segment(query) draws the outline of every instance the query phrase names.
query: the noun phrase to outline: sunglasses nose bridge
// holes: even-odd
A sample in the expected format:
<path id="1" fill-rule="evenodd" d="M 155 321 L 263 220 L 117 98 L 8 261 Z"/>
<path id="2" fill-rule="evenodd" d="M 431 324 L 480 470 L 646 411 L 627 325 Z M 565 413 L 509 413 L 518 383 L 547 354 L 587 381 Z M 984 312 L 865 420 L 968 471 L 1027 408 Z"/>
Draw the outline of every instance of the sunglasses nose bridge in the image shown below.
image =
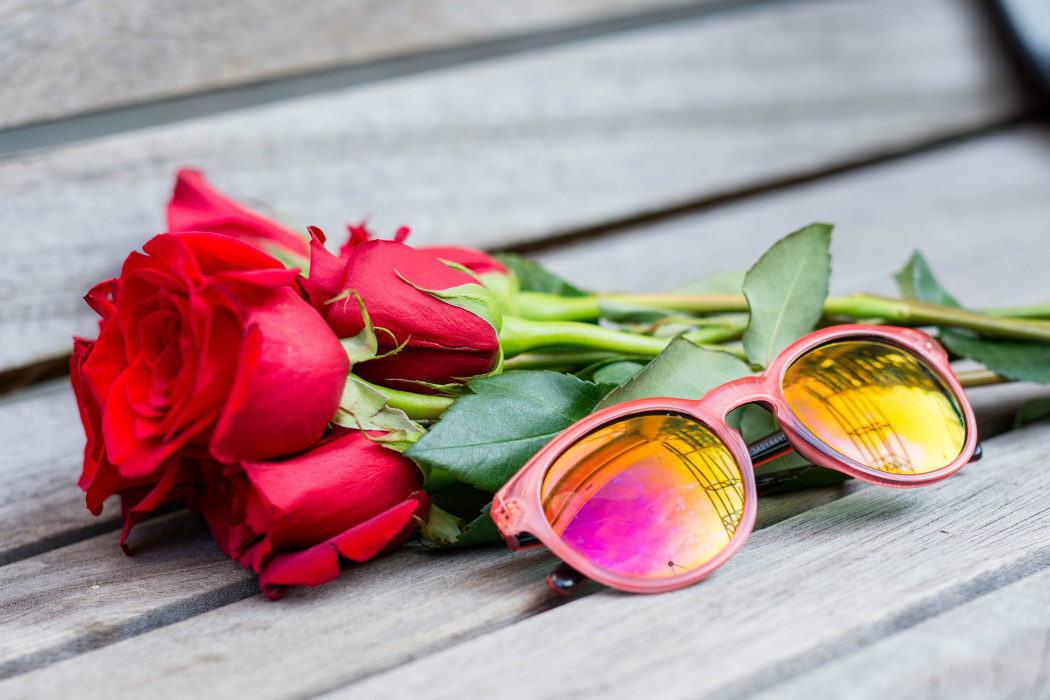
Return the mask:
<path id="1" fill-rule="evenodd" d="M 766 382 L 764 376 L 749 376 L 734 381 L 713 390 L 703 397 L 701 402 L 705 409 L 724 419 L 729 412 L 746 404 L 772 400 L 766 388 Z"/>

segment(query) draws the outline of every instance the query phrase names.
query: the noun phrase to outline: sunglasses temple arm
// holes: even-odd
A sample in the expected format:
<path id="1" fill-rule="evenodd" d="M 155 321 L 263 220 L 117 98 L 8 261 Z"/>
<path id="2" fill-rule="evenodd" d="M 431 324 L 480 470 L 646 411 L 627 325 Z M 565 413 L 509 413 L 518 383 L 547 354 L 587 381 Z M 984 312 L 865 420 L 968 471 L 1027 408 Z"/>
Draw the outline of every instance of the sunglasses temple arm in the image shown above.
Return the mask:
<path id="1" fill-rule="evenodd" d="M 781 430 L 747 446 L 754 468 L 794 451 L 793 447 L 787 437 Z M 983 452 L 981 444 L 977 443 L 969 462 L 975 462 L 981 459 Z"/>

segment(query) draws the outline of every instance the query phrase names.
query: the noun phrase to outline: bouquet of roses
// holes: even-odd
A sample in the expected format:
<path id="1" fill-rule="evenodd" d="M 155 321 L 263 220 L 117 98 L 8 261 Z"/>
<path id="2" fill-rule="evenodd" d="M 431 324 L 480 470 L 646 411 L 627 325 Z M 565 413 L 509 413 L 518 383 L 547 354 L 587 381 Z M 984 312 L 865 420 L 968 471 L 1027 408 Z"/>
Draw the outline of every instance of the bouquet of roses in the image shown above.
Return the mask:
<path id="1" fill-rule="evenodd" d="M 255 212 L 212 189 L 199 172 L 183 170 L 168 208 L 168 230 L 128 256 L 118 277 L 95 286 L 84 299 L 100 316 L 98 340 L 76 339 L 70 372 L 87 438 L 80 484 L 95 515 L 109 496 L 120 495 L 123 520 L 122 548 L 137 521 L 176 500 L 203 514 L 221 550 L 260 575 L 260 587 L 273 599 L 293 585 L 318 585 L 337 577 L 343 560 L 362 562 L 395 549 L 418 533 L 423 544 L 436 549 L 499 541 L 487 509 L 492 494 L 556 433 L 596 409 L 648 395 L 699 399 L 710 388 L 761 369 L 772 356 L 816 326 L 848 321 L 937 327 L 940 341 L 956 356 L 977 360 L 988 368 L 963 377 L 970 384 L 1016 379 L 1050 383 L 1050 306 L 977 312 L 965 310 L 938 285 L 918 252 L 898 276 L 904 298 L 896 300 L 863 295 L 828 298 L 830 225 L 814 224 L 781 240 L 749 272 L 706 277 L 674 293 L 650 295 L 588 295 L 524 258 L 455 247 L 409 247 L 404 227 L 390 240 L 375 240 L 364 225 L 353 226 L 338 255 L 329 252 L 320 229 L 302 231 Z M 766 492 L 822 485 L 846 478 L 791 455 L 759 467 L 758 483 Z M 749 406 L 732 417 L 747 441 L 757 440 L 777 429 L 770 413 Z"/>

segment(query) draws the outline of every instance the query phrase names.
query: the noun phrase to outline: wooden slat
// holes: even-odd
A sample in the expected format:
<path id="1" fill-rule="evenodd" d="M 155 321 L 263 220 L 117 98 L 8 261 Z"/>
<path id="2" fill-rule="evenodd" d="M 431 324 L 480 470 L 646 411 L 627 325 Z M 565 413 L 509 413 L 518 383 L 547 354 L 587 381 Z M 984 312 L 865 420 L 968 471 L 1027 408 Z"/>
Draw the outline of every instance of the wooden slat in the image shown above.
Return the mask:
<path id="1" fill-rule="evenodd" d="M 871 640 L 1020 576 L 1038 562 L 1050 562 L 1050 544 L 1040 535 L 1050 517 L 1050 428 L 1044 426 L 996 438 L 988 447 L 988 461 L 939 486 L 909 492 L 867 488 L 757 532 L 743 551 L 711 580 L 679 593 L 648 598 L 605 591 L 562 605 L 542 583 L 554 560 L 543 551 L 515 555 L 496 547 L 436 555 L 407 550 L 351 570 L 324 588 L 300 591 L 280 604 L 253 597 L 0 683 L 0 695 L 12 698 L 47 696 L 75 682 L 82 698 L 229 696 L 265 698 L 307 697 L 345 685 L 338 697 L 387 697 L 392 687 L 401 695 L 535 697 L 571 690 L 574 696 L 663 697 L 705 691 L 775 677 L 781 667 L 802 671 L 820 659 L 845 651 L 842 645 Z"/>
<path id="2" fill-rule="evenodd" d="M 62 380 L 0 400 L 0 436 L 4 445 L 0 452 L 0 555 L 0 565 L 119 527 L 119 505 L 114 501 L 107 503 L 102 517 L 96 519 L 85 507 L 83 493 L 77 486 L 85 440 L 72 391 L 67 382 Z"/>
<path id="3" fill-rule="evenodd" d="M 141 3 L 130 0 L 91 0 L 71 4 L 42 0 L 29 0 L 0 10 L 0 96 L 0 128 L 136 103 L 447 47 L 691 3 L 687 0 L 536 0 L 526 3 L 502 3 L 495 0 L 401 0 L 379 3 L 356 0 L 314 2 L 308 8 L 286 0 L 160 3 Z"/>
<path id="4" fill-rule="evenodd" d="M 337 581 L 316 590 L 299 590 L 279 604 L 257 596 L 176 625 L 171 624 L 255 593 L 255 579 L 216 550 L 196 515 L 181 513 L 150 521 L 133 534 L 134 558 L 119 554 L 115 532 L 0 569 L 0 583 L 6 599 L 0 603 L 0 678 L 11 677 L 165 625 L 169 627 L 99 652 L 115 659 L 130 654 L 113 680 L 92 692 L 113 696 L 162 693 L 165 686 L 177 685 L 179 696 L 246 694 L 261 698 L 298 697 L 327 690 L 492 628 L 505 626 L 561 604 L 542 583 L 557 561 L 543 550 L 518 558 L 501 545 L 438 555 L 411 546 L 385 559 L 352 568 Z M 763 498 L 756 527 L 764 528 L 864 487 L 860 483 Z M 13 698 L 18 693 L 0 684 L 0 695 Z M 185 672 L 198 664 L 208 677 Z M 97 669 L 112 668 L 112 662 L 102 658 Z M 262 654 L 268 658 L 267 665 L 254 666 Z M 217 686 L 212 671 L 225 678 Z"/>
<path id="5" fill-rule="evenodd" d="M 182 639 L 175 646 L 185 647 L 156 676 L 158 689 L 200 656 L 195 640 L 218 629 L 243 628 L 243 637 L 220 637 L 211 651 L 221 655 L 223 647 L 243 648 L 246 655 L 256 653 L 255 639 L 266 636 L 274 614 L 279 616 L 281 630 L 302 630 L 303 637 L 292 645 L 302 649 L 287 662 L 316 668 L 318 692 L 365 676 L 487 630 L 506 625 L 545 609 L 548 604 L 534 586 L 552 565 L 549 557 L 519 561 L 498 547 L 448 558 L 406 550 L 387 560 L 352 569 L 340 581 L 316 591 L 298 591 L 280 605 L 253 599 L 181 624 L 134 639 L 114 655 L 145 645 L 140 657 L 146 667 L 153 668 L 157 658 L 168 653 L 169 634 Z M 59 515 L 72 519 L 72 527 L 59 517 L 58 531 L 68 533 L 92 524 L 75 485 L 82 440 L 70 390 L 61 384 L 14 397 L 0 404 L 0 426 L 11 456 L 4 469 L 1 493 L 21 494 L 4 507 L 16 507 L 14 518 L 0 522 L 6 531 Z M 956 182 L 950 176 L 969 162 L 935 153 L 901 162 L 883 181 L 881 190 L 892 196 L 892 182 L 910 183 L 917 168 L 929 183 L 928 208 L 919 218 L 932 219 L 946 201 L 936 192 Z M 1047 394 L 1047 389 L 1028 386 L 994 386 L 970 390 L 981 421 L 996 430 L 1005 428 L 1018 402 L 1027 396 Z M 111 535 L 52 553 L 48 571 L 60 571 L 68 560 L 81 577 L 91 577 L 78 552 L 97 552 L 99 564 L 125 567 L 135 581 L 135 559 L 127 560 L 116 549 Z M 861 485 L 854 485 L 761 501 L 760 520 L 764 526 L 852 492 Z M 404 645 L 388 644 L 372 649 L 375 634 L 365 630 L 357 637 L 358 617 L 372 615 L 380 627 L 387 618 L 382 605 L 401 606 L 406 586 L 428 612 L 405 610 L 393 639 L 410 638 Z M 65 650 L 83 651 L 110 642 L 113 636 L 87 634 L 75 627 L 64 627 L 22 661 L 27 667 L 46 662 Z M 159 596 L 151 603 L 151 587 L 137 586 L 123 598 L 111 598 L 111 606 L 127 605 L 136 615 L 111 626 L 138 632 L 155 626 L 156 610 L 166 610 L 171 600 Z M 48 605 L 60 607 L 77 620 L 97 619 L 104 629 L 119 611 L 104 607 L 92 612 L 93 601 L 72 588 L 53 594 Z M 824 183 L 841 199 L 863 205 L 872 183 L 863 177 L 851 176 Z M 184 550 L 175 548 L 163 574 L 150 579 L 159 588 L 185 591 Z M 194 591 L 193 601 L 226 601 L 217 592 L 241 584 L 234 566 L 229 579 L 218 577 Z M 276 698 L 293 694 L 294 683 L 280 681 L 290 666 L 278 666 L 258 678 Z M 235 670 L 250 663 L 249 657 L 237 655 L 207 664 L 237 683 L 256 683 Z M 332 652 L 318 655 L 311 639 L 329 639 L 341 625 L 346 628 Z M 42 455 L 56 454 L 46 477 L 34 476 L 30 466 Z M 835 264 L 854 265 L 856 257 L 869 254 L 862 248 L 845 249 Z M 1005 200 L 1022 213 L 1012 226 L 1024 224 L 1024 213 L 1033 211 L 1022 196 Z M 913 231 L 912 243 L 924 246 L 936 229 Z M 335 663 L 336 653 L 359 658 L 358 664 L 345 668 Z M 998 137 L 954 149 L 979 152 Z M 589 264 L 582 258 L 578 268 L 567 269 L 570 278 L 585 274 Z M 45 499 L 60 492 L 65 494 L 59 508 Z M 39 588 L 52 591 L 57 579 L 42 579 Z M 50 537 L 49 531 L 35 530 L 26 539 Z M 455 625 L 441 620 L 438 611 L 457 617 Z M 1015 265 L 1026 255 L 1026 248 L 1016 247 Z M 439 600 L 431 599 L 436 589 L 447 589 Z M 330 665 L 339 669 L 334 677 L 323 670 Z M 755 200 L 755 207 L 765 206 L 769 196 Z M 11 636 L 24 636 L 14 628 L 4 625 Z M 838 188 L 842 179 L 851 180 L 852 187 Z M 153 682 L 137 675 L 129 683 Z M 40 640 L 32 627 L 25 638 Z M 40 556 L 22 564 L 33 568 Z M 116 525 L 111 509 L 107 528 Z M 378 591 L 387 591 L 378 603 L 374 599 Z M 461 590 L 464 599 L 456 598 L 451 589 Z M 901 216 L 915 216 L 915 211 L 904 209 Z M 1006 226 L 1000 235 L 1015 235 Z M 22 478 L 38 480 L 23 486 Z M 182 625 L 200 625 L 187 632 Z M 983 294 L 979 283 L 970 289 Z M 38 585 L 27 581 L 25 591 Z M 297 611 L 285 618 L 284 609 Z M 341 618 L 334 612 L 347 607 Z M 1030 193 L 1041 198 L 1038 187 Z"/>
<path id="6" fill-rule="evenodd" d="M 962 303 L 973 307 L 1050 302 L 1050 287 L 1044 267 L 1050 258 L 1050 164 L 1050 131 L 1040 126 L 1019 128 L 900 161 L 888 163 L 641 228 L 586 241 L 534 256 L 543 264 L 585 289 L 647 292 L 666 290 L 703 275 L 734 269 L 746 270 L 772 243 L 789 232 L 816 220 L 836 224 L 832 237 L 831 293 L 870 292 L 898 295 L 892 275 L 904 265 L 914 249 L 921 249 L 939 279 Z"/>
<path id="7" fill-rule="evenodd" d="M 79 299 L 92 284 L 117 272 L 121 258 L 163 227 L 163 208 L 177 166 L 203 167 L 219 186 L 240 197 L 267 201 L 298 219 L 338 235 L 342 225 L 375 212 L 375 227 L 386 234 L 402 222 L 414 225 L 417 244 L 442 242 L 497 247 L 548 236 L 843 165 L 1008 120 L 1026 108 L 975 0 L 831 0 L 761 4 L 703 19 L 640 30 L 538 52 L 185 123 L 0 161 L 0 226 L 6 246 L 0 270 L 8 283 L 0 289 L 0 372 L 68 349 L 70 333 L 95 334 L 93 316 Z M 768 229 L 778 234 L 791 224 L 782 219 Z M 758 250 L 737 253 L 750 263 Z"/>
<path id="8" fill-rule="evenodd" d="M 851 700 L 897 698 L 902 700 L 936 697 L 956 700 L 990 698 L 1039 698 L 1047 695 L 1050 616 L 1050 572 L 1043 571 L 890 637 L 755 696 L 755 700 Z"/>
<path id="9" fill-rule="evenodd" d="M 603 592 L 413 662 L 324 696 L 330 699 L 388 697 L 391 687 L 404 696 L 526 698 L 566 694 L 576 698 L 675 698 L 744 695 L 856 649 L 1050 565 L 1050 427 L 1043 425 L 998 437 L 988 444 L 986 461 L 939 485 L 913 490 L 866 489 L 757 533 L 740 553 L 707 582 L 661 597 Z"/>
<path id="10" fill-rule="evenodd" d="M 120 552 L 118 531 L 0 568 L 0 630 L 0 678 L 12 676 L 197 614 L 258 593 L 256 578 L 216 548 L 201 517 L 186 511 L 143 522 L 129 539 L 134 556 L 129 558 Z"/>

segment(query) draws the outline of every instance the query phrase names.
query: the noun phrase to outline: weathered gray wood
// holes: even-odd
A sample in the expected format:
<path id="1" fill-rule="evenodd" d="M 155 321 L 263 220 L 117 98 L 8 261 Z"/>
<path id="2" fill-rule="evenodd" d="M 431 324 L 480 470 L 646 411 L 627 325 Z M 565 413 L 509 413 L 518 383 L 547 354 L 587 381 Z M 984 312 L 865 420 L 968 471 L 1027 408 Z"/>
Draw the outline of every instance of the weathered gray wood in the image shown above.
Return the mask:
<path id="1" fill-rule="evenodd" d="M 892 636 L 755 696 L 755 700 L 832 700 L 950 698 L 954 700 L 978 700 L 988 698 L 1047 698 L 1050 642 L 1050 572 L 1043 571 Z"/>
<path id="2" fill-rule="evenodd" d="M 656 597 L 602 592 L 343 688 L 326 699 L 388 697 L 392 687 L 403 696 L 525 698 L 567 695 L 577 698 L 680 698 L 741 696 L 797 674 L 1050 566 L 1050 427 L 1044 425 L 1000 436 L 987 445 L 987 460 L 938 485 L 909 491 L 869 488 L 756 533 L 746 547 L 711 579 L 688 589 Z M 38 692 L 58 680 L 39 678 Z"/>
<path id="3" fill-rule="evenodd" d="M 135 556 L 127 557 L 120 550 L 118 531 L 0 568 L 0 630 L 0 678 L 8 677 L 159 627 L 258 593 L 256 577 L 218 550 L 212 542 L 210 532 L 200 516 L 185 511 L 141 523 L 128 540 Z"/>
<path id="4" fill-rule="evenodd" d="M 285 0 L 214 2 L 195 0 L 175 4 L 92 0 L 70 4 L 51 0 L 31 0 L 0 7 L 0 99 L 0 128 L 141 102 L 456 45 L 683 4 L 689 0 L 545 0 L 522 3 L 503 3 L 491 0 L 401 0 L 377 3 L 360 0 L 313 2 L 308 8 Z"/>
<path id="5" fill-rule="evenodd" d="M 85 507 L 84 494 L 77 486 L 85 440 L 72 391 L 67 381 L 59 380 L 0 400 L 0 510 L 0 565 L 119 527 L 119 504 L 114 500 L 107 503 L 101 518 L 95 518 Z"/>
<path id="6" fill-rule="evenodd" d="M 219 186 L 240 197 L 261 200 L 337 236 L 343 224 L 375 213 L 374 226 L 386 234 L 402 222 L 414 226 L 417 244 L 444 242 L 496 247 L 564 232 L 848 163 L 998 123 L 1022 112 L 1023 102 L 975 0 L 832 0 L 768 4 L 668 26 L 654 27 L 519 56 L 411 77 L 0 161 L 0 223 L 5 249 L 0 271 L 0 371 L 67 349 L 71 333 L 94 335 L 94 320 L 80 298 L 92 284 L 115 273 L 123 256 L 163 228 L 163 208 L 177 166 L 202 166 Z M 711 265 L 751 261 L 758 251 L 741 246 L 737 256 Z M 781 218 L 767 229 L 778 235 L 795 222 Z"/>
<path id="7" fill-rule="evenodd" d="M 0 677 L 10 676 L 165 625 L 169 626 L 72 660 L 93 667 L 104 684 L 92 691 L 77 683 L 77 697 L 196 697 L 200 696 L 274 698 L 309 696 L 554 607 L 564 602 L 549 592 L 542 580 L 557 561 L 543 550 L 515 556 L 501 545 L 439 554 L 411 546 L 383 559 L 349 569 L 339 580 L 315 590 L 297 589 L 279 604 L 257 596 L 176 624 L 171 623 L 246 596 L 255 581 L 206 542 L 207 535 L 190 513 L 181 513 L 150 522 L 132 535 L 136 556 L 129 559 L 118 552 L 115 532 L 0 569 L 0 584 L 10 602 L 0 604 Z M 861 488 L 859 483 L 761 499 L 757 527 L 766 527 Z M 57 679 L 66 667 L 62 663 L 38 672 Z M 18 687 L 0 683 L 2 697 L 18 697 Z M 584 594 L 598 590 L 590 584 Z"/>
<path id="8" fill-rule="evenodd" d="M 942 283 L 965 304 L 976 307 L 1050 302 L 1050 283 L 1045 271 L 1050 249 L 1050 131 L 1041 126 L 1018 129 L 753 198 L 619 234 L 597 238 L 534 256 L 543 264 L 586 289 L 648 292 L 666 290 L 703 275 L 734 269 L 747 269 L 765 249 L 786 233 L 817 220 L 833 224 L 831 293 L 863 291 L 897 295 L 892 275 L 904 265 L 914 249 L 921 249 Z"/>

